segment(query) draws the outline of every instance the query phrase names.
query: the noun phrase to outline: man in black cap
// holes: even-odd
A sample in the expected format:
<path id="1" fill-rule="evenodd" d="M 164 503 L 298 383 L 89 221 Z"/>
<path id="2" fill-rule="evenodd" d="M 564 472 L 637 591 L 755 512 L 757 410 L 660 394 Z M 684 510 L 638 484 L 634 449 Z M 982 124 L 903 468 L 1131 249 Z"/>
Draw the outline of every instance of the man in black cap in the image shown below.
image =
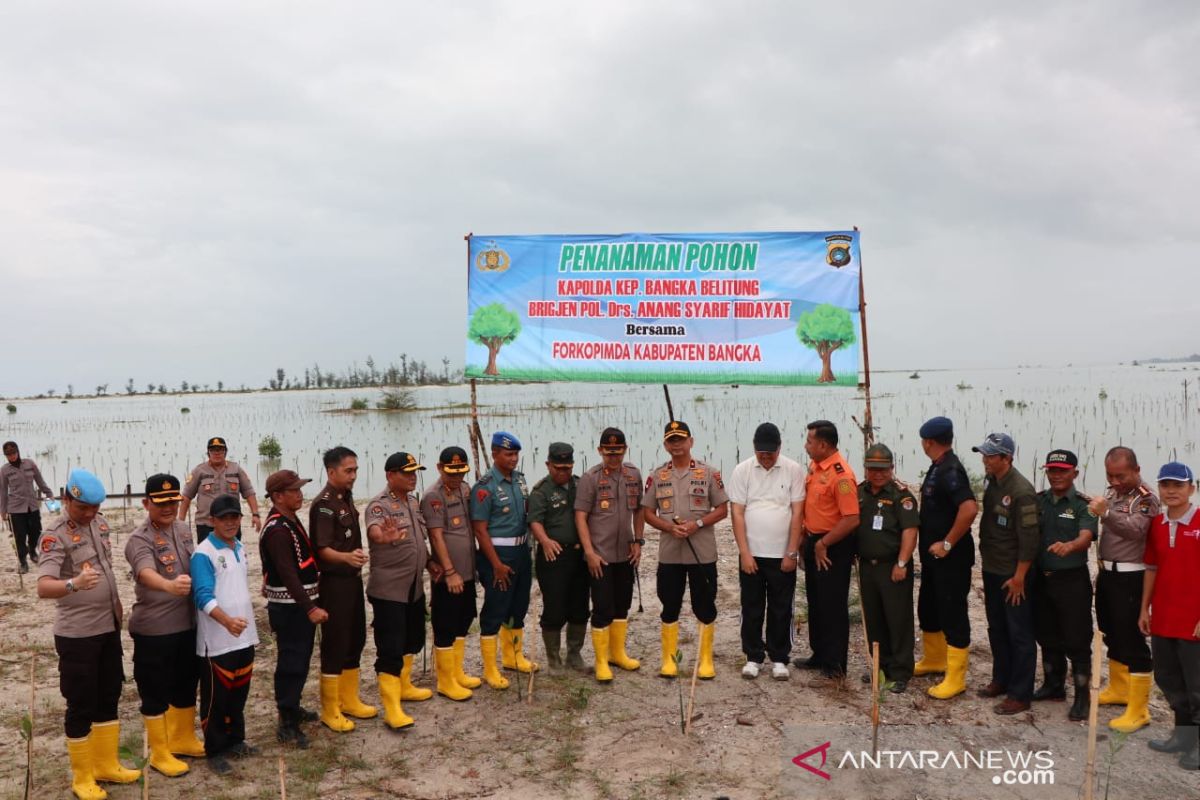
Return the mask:
<path id="1" fill-rule="evenodd" d="M 921 488 L 920 520 L 918 548 L 921 564 L 921 581 L 918 595 L 917 612 L 923 640 L 922 657 L 914 666 L 914 676 L 945 673 L 942 682 L 927 691 L 933 697 L 947 699 L 964 691 L 970 638 L 968 599 L 975 560 L 975 544 L 970 530 L 979 508 L 968 475 L 953 449 L 953 425 L 950 419 L 940 416 L 926 421 L 919 430 L 922 448 L 931 461 Z M 948 653 L 954 653 L 954 670 L 949 670 Z"/>
<path id="2" fill-rule="evenodd" d="M 269 475 L 265 485 L 266 496 L 271 504 L 259 543 L 269 624 L 277 640 L 277 657 L 273 684 L 279 717 L 278 738 L 281 743 L 291 742 L 301 749 L 308 747 L 308 738 L 299 725 L 305 721 L 316 721 L 317 715 L 302 708 L 300 703 L 312 656 L 316 626 L 328 620 L 329 614 L 317 605 L 319 598 L 319 571 L 312 542 L 297 515 L 304 502 L 303 486 L 311 481 L 290 470 L 281 470 Z"/>
<path id="3" fill-rule="evenodd" d="M 757 678 L 765 657 L 770 656 L 773 679 L 786 680 L 789 676 L 787 664 L 792 644 L 794 594 L 803 515 L 804 470 L 797 462 L 781 454 L 781 433 L 776 425 L 765 421 L 756 429 L 753 439 L 754 456 L 739 463 L 733 470 L 727 487 L 732 513 L 732 525 L 740 562 L 739 580 L 741 604 L 741 643 L 747 659 L 741 674 L 747 679 Z M 764 615 L 766 619 L 766 643 L 763 638 Z"/>
<path id="4" fill-rule="evenodd" d="M 255 532 L 261 532 L 262 525 L 255 490 L 246 471 L 236 463 L 227 460 L 227 445 L 224 437 L 214 436 L 207 441 L 207 460 L 196 466 L 187 477 L 182 493 L 183 497 L 179 511 L 179 520 L 186 521 L 191 501 L 196 500 L 195 518 L 197 542 L 202 541 L 213 529 L 209 510 L 212 502 L 217 496 L 228 494 L 242 497 L 250 507 Z M 241 539 L 240 530 L 236 538 Z"/>
<path id="5" fill-rule="evenodd" d="M 541 626 L 549 667 L 553 670 L 561 669 L 563 664 L 561 651 L 563 625 L 586 626 L 588 619 L 588 574 L 574 518 L 578 477 L 573 474 L 574 459 L 572 446 L 561 441 L 549 444 L 546 464 L 548 475 L 535 484 L 530 494 L 528 512 L 530 530 L 536 541 L 535 572 L 543 598 Z M 577 669 L 584 666 L 578 647 L 572 651 L 572 642 L 568 636 L 567 664 Z"/>

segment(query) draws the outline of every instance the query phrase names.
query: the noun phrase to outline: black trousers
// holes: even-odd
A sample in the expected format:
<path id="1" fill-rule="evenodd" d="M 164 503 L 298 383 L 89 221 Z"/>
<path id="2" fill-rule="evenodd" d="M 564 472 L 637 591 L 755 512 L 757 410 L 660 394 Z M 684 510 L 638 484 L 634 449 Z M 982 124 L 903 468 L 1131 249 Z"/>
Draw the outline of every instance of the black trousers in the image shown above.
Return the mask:
<path id="1" fill-rule="evenodd" d="M 1073 669 L 1087 675 L 1091 675 L 1092 603 L 1092 590 L 1090 577 L 1087 566 L 1048 572 L 1037 570 L 1034 585 L 1034 614 L 1036 639 L 1042 650 L 1043 668 L 1065 676 L 1066 658 L 1070 659 Z"/>
<path id="2" fill-rule="evenodd" d="M 476 581 L 464 581 L 462 593 L 457 594 L 451 593 L 443 580 L 432 584 L 431 611 L 431 622 L 433 630 L 435 647 L 440 648 L 452 647 L 457 638 L 465 637 L 477 616 L 476 599 Z"/>
<path id="3" fill-rule="evenodd" d="M 481 636 L 492 636 L 497 634 L 502 625 L 515 629 L 523 629 L 529 606 L 532 582 L 532 559 L 529 547 L 523 544 L 516 546 L 497 546 L 496 551 L 500 561 L 514 570 L 509 579 L 507 589 L 500 589 L 494 585 L 494 572 L 490 561 L 480 552 L 476 555 L 478 577 L 484 588 L 484 602 L 479 616 Z"/>
<path id="4" fill-rule="evenodd" d="M 201 723 L 204 731 L 204 744 L 206 755 L 212 757 L 221 753 L 245 739 L 245 725 L 244 710 L 248 695 L 252 676 L 255 648 L 251 646 L 219 655 L 206 657 L 201 671 L 200 694 Z"/>
<path id="5" fill-rule="evenodd" d="M 55 636 L 55 648 L 59 657 L 60 691 L 66 702 L 65 721 L 65 733 L 68 738 L 81 738 L 89 735 L 93 723 L 107 722 L 118 718 L 118 704 L 124 679 L 120 633 L 114 632 L 88 637 L 73 637 Z"/>
<path id="6" fill-rule="evenodd" d="M 319 582 L 319 590 L 322 606 L 329 615 L 329 620 L 323 625 L 320 646 L 321 673 L 328 675 L 339 675 L 342 671 L 360 668 L 361 654 L 366 642 L 366 621 L 365 602 L 361 577 L 323 574 Z"/>
<path id="7" fill-rule="evenodd" d="M 755 574 L 748 574 L 738 569 L 741 607 L 741 625 L 740 629 L 742 649 L 748 660 L 761 664 L 768 654 L 772 662 L 787 663 L 792 645 L 793 613 L 796 571 L 783 572 L 780 567 L 783 559 L 754 557 L 758 570 Z M 763 638 L 764 616 L 766 623 L 766 643 Z"/>
<path id="8" fill-rule="evenodd" d="M 588 574 L 590 586 L 592 607 L 591 624 L 594 629 L 606 628 L 616 619 L 627 619 L 632 602 L 635 578 L 635 568 L 630 562 L 624 561 L 603 566 L 601 578 L 595 578 Z"/>
<path id="9" fill-rule="evenodd" d="M 582 550 L 578 544 L 564 547 L 553 562 L 546 560 L 540 545 L 537 549 L 535 564 L 536 577 L 543 596 L 543 607 L 540 624 L 543 631 L 560 631 L 567 622 L 586 625 L 589 614 L 589 574 Z"/>
<path id="10" fill-rule="evenodd" d="M 856 548 L 854 535 L 847 536 L 827 549 L 827 555 L 833 564 L 827 569 L 818 571 L 815 556 L 815 546 L 819 537 L 808 535 L 804 541 L 805 588 L 808 611 L 809 637 L 813 663 L 825 669 L 846 673 L 849 641 L 849 591 L 853 558 Z"/>
<path id="11" fill-rule="evenodd" d="M 1152 647 L 1155 681 L 1164 694 L 1174 714 L 1174 725 L 1179 726 L 1200 726 L 1200 642 L 1168 637 L 1152 636 Z"/>
<path id="12" fill-rule="evenodd" d="M 27 558 L 31 555 L 36 562 L 38 555 L 37 548 L 40 535 L 42 530 L 39 510 L 34 511 L 10 514 L 12 528 L 19 561 L 21 565 L 27 565 Z"/>
<path id="13" fill-rule="evenodd" d="M 891 578 L 893 568 L 898 560 L 898 556 L 886 559 L 859 559 L 861 603 L 870 642 L 879 642 L 880 667 L 890 681 L 907 681 L 912 678 L 914 669 L 913 571 L 910 563 L 903 581 L 893 582 Z"/>
<path id="14" fill-rule="evenodd" d="M 1144 571 L 1118 572 L 1101 569 L 1097 577 L 1095 600 L 1097 625 L 1103 634 L 1110 658 L 1128 666 L 1131 673 L 1150 673 L 1153 668 L 1153 661 L 1146 637 L 1142 634 L 1137 625 L 1143 588 Z"/>
<path id="15" fill-rule="evenodd" d="M 1037 651 L 1033 615 L 1033 581 L 1026 580 L 1024 601 L 1015 606 L 1008 603 L 1002 584 L 1012 576 L 984 572 L 985 606 L 993 664 L 992 681 L 1006 689 L 1008 698 L 1028 703 L 1032 699 L 1037 659 Z"/>
<path id="16" fill-rule="evenodd" d="M 276 638 L 277 656 L 274 677 L 274 688 L 276 704 L 281 714 L 299 711 L 303 689 L 306 682 L 314 647 L 315 625 L 310 620 L 303 607 L 298 604 L 267 602 L 267 610 L 270 627 Z"/>
<path id="17" fill-rule="evenodd" d="M 936 559 L 927 554 L 927 549 L 921 548 L 921 577 L 917 603 L 918 621 L 922 631 L 930 633 L 942 632 L 949 646 L 964 650 L 969 647 L 971 636 L 968 603 L 974 560 L 974 541 L 968 534 L 960 539 L 945 558 Z"/>
<path id="18" fill-rule="evenodd" d="M 662 606 L 661 621 L 667 624 L 677 622 L 680 616 L 685 587 L 689 588 L 693 613 L 701 624 L 711 624 L 716 618 L 717 563 L 699 564 L 659 564 L 657 569 L 657 594 Z"/>
<path id="19" fill-rule="evenodd" d="M 184 631 L 162 635 L 131 634 L 134 643 L 133 664 L 134 678 L 141 701 L 141 713 L 145 716 L 157 716 L 163 714 L 169 706 L 180 708 L 195 708 L 201 658 L 196 655 L 196 629 L 192 628 Z"/>
<path id="20" fill-rule="evenodd" d="M 372 624 L 377 655 L 375 663 L 376 673 L 399 676 L 403 667 L 403 657 L 421 652 L 425 643 L 425 600 L 423 596 L 409 602 L 400 602 L 373 597 L 369 598 L 373 609 L 373 620 Z"/>

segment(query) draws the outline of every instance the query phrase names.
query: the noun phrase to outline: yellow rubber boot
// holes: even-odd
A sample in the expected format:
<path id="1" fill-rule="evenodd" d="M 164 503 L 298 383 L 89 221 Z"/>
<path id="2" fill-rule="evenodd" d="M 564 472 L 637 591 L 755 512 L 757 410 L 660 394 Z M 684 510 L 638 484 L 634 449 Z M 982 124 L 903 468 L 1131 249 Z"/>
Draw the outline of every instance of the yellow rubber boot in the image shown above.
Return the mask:
<path id="1" fill-rule="evenodd" d="M 1109 722 L 1109 727 L 1119 732 L 1126 733 L 1132 733 L 1149 724 L 1151 718 L 1148 709 L 1148 702 L 1151 688 L 1152 678 L 1151 673 L 1128 673 L 1128 703 L 1124 713 Z"/>
<path id="2" fill-rule="evenodd" d="M 414 725 L 414 719 L 404 712 L 401 704 L 402 692 L 402 681 L 400 677 L 385 673 L 379 673 L 377 677 L 380 695 L 384 710 L 384 720 L 386 725 L 394 730 L 399 730 Z"/>
<path id="3" fill-rule="evenodd" d="M 94 775 L 92 754 L 88 736 L 74 739 L 67 738 L 67 748 L 70 762 L 72 777 L 71 789 L 79 800 L 105 800 L 108 793 L 96 783 Z"/>
<path id="4" fill-rule="evenodd" d="M 413 655 L 405 655 L 403 662 L 403 667 L 400 676 L 402 690 L 401 691 L 401 699 L 405 701 L 422 701 L 430 699 L 434 693 L 429 689 L 417 687 L 411 682 L 411 677 L 413 662 Z"/>
<path id="5" fill-rule="evenodd" d="M 125 768 L 118 759 L 119 739 L 119 720 L 114 720 L 101 723 L 93 723 L 89 741 L 91 748 L 94 780 L 121 783 L 131 783 L 137 781 L 142 775 L 141 770 Z"/>
<path id="6" fill-rule="evenodd" d="M 150 754 L 148 764 L 167 777 L 176 777 L 185 773 L 189 770 L 188 764 L 174 757 L 170 752 L 165 715 L 143 716 Z"/>
<path id="7" fill-rule="evenodd" d="M 339 697 L 342 714 L 360 719 L 374 718 L 378 713 L 377 708 L 366 704 L 360 699 L 358 691 L 359 687 L 360 670 L 356 668 L 342 671 L 339 677 Z"/>
<path id="8" fill-rule="evenodd" d="M 457 683 L 464 688 L 471 689 L 477 688 L 481 685 L 482 681 L 477 677 L 469 675 L 464 671 L 465 647 L 466 642 L 465 637 L 460 637 L 455 640 L 453 647 L 454 661 L 454 677 Z"/>
<path id="9" fill-rule="evenodd" d="M 320 678 L 320 692 L 321 702 L 320 721 L 335 732 L 349 732 L 355 728 L 355 723 L 342 714 L 339 693 L 340 675 L 332 675 L 322 674 Z"/>
<path id="10" fill-rule="evenodd" d="M 1129 701 L 1130 690 L 1129 679 L 1130 675 L 1128 667 L 1122 663 L 1109 658 L 1109 684 L 1100 691 L 1098 701 L 1099 705 L 1126 705 Z"/>
<path id="11" fill-rule="evenodd" d="M 524 655 L 523 648 L 524 629 L 501 626 L 499 635 L 502 649 L 502 664 L 505 669 L 510 669 L 525 673 L 529 673 L 538 669 L 537 664 L 528 660 Z"/>
<path id="12" fill-rule="evenodd" d="M 947 663 L 944 680 L 937 685 L 928 689 L 929 696 L 939 699 L 949 699 L 965 691 L 966 685 L 966 677 L 968 669 L 969 653 L 967 649 L 947 646 Z"/>
<path id="13" fill-rule="evenodd" d="M 176 756 L 202 757 L 206 755 L 203 742 L 197 737 L 195 726 L 196 710 L 195 706 L 184 708 L 169 706 L 164 716 L 167 732 L 169 751 Z"/>
<path id="14" fill-rule="evenodd" d="M 472 691 L 459 684 L 455 675 L 455 653 L 453 648 L 435 648 L 435 662 L 438 694 L 455 701 L 464 701 L 470 699 L 473 695 Z"/>
<path id="15" fill-rule="evenodd" d="M 711 679 L 715 677 L 715 668 L 713 660 L 713 653 L 715 630 L 715 622 L 700 625 L 699 664 L 697 674 L 700 679 Z"/>
<path id="16" fill-rule="evenodd" d="M 947 668 L 947 645 L 943 632 L 926 632 L 922 631 L 922 657 L 914 666 L 914 676 L 938 673 L 944 673 Z"/>
<path id="17" fill-rule="evenodd" d="M 486 636 L 480 635 L 480 645 L 483 669 L 483 678 L 492 689 L 506 689 L 509 685 L 508 680 L 502 675 L 497 667 L 496 662 L 497 636 Z"/>
<path id="18" fill-rule="evenodd" d="M 629 671 L 637 670 L 640 666 L 640 662 L 628 656 L 625 648 L 628 626 L 628 619 L 613 620 L 609 627 L 609 661 L 621 669 Z"/>
<path id="19" fill-rule="evenodd" d="M 678 644 L 679 623 L 677 621 L 672 623 L 663 623 L 661 630 L 661 640 L 662 662 L 660 670 L 660 676 L 672 678 L 677 676 L 678 669 L 674 659 Z"/>
<path id="20" fill-rule="evenodd" d="M 592 628 L 592 637 L 595 656 L 594 671 L 596 680 L 602 682 L 609 682 L 613 680 L 613 674 L 609 666 L 610 632 L 610 628 Z"/>

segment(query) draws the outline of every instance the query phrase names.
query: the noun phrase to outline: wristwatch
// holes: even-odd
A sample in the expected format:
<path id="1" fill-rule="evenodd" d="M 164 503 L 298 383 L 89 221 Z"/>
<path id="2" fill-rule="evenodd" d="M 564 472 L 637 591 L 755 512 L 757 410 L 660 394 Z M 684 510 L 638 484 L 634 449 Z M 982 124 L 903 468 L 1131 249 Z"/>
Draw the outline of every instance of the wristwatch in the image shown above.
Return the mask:
<path id="1" fill-rule="evenodd" d="M 634 539 L 634 543 L 638 545 L 639 546 L 644 546 L 646 542 L 646 538 L 637 538 L 639 539 Z"/>
<path id="2" fill-rule="evenodd" d="M 694 522 L 696 522 L 697 529 L 703 528 L 704 527 L 704 523 L 703 519 L 698 519 Z"/>
<path id="3" fill-rule="evenodd" d="M 898 562 L 897 560 L 896 566 L 902 569 L 906 568 L 908 561 L 903 560 L 899 560 Z"/>
<path id="4" fill-rule="evenodd" d="M 947 539 L 943 541 L 943 546 L 946 551 L 951 551 L 952 543 Z"/>
<path id="5" fill-rule="evenodd" d="M 794 560 L 798 560 L 799 556 L 799 550 L 791 552 L 784 554 L 784 557 Z"/>
<path id="6" fill-rule="evenodd" d="M 73 593 L 79 590 L 77 588 L 73 583 L 73 579 L 68 579 L 65 584 L 67 589 L 69 593 Z"/>

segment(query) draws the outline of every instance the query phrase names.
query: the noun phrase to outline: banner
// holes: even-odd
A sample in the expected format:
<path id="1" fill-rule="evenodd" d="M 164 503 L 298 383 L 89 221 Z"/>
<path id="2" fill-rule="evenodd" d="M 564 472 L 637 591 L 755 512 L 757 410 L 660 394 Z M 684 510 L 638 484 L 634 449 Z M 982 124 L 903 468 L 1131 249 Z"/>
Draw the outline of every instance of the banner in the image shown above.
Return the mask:
<path id="1" fill-rule="evenodd" d="M 472 236 L 469 241 L 468 321 L 465 375 L 469 377 L 517 380 L 816 385 L 856 385 L 858 375 L 860 238 L 857 231 L 795 233 L 630 234 L 611 236 Z"/>

